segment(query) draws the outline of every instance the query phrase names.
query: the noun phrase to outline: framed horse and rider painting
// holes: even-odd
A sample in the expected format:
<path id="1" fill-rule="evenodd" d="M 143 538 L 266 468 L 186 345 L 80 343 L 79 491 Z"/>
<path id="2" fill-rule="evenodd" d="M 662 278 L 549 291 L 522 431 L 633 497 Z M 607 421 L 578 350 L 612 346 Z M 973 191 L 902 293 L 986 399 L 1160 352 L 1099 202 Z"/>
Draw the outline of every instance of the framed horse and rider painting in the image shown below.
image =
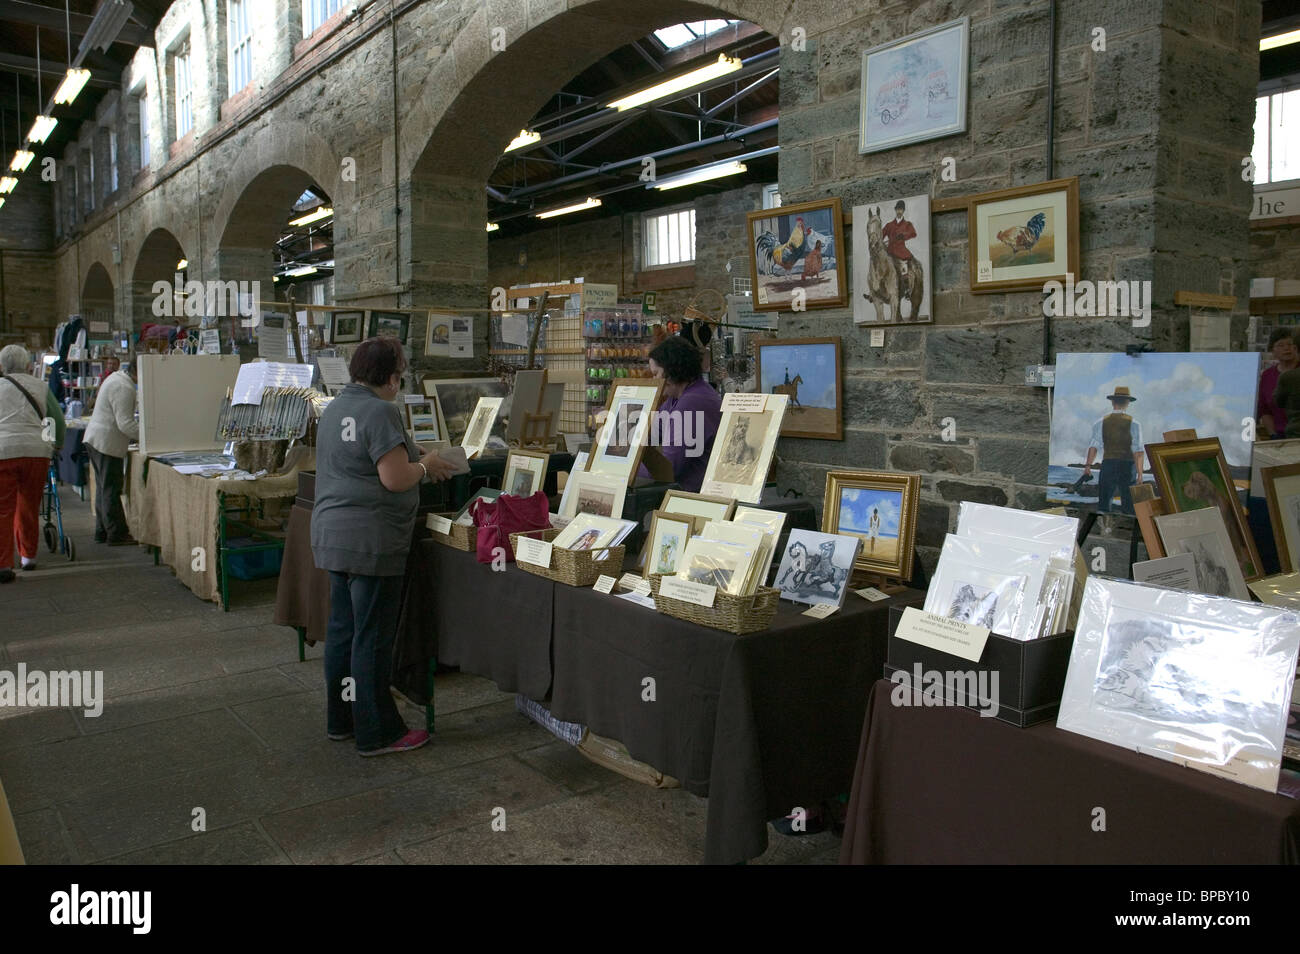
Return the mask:
<path id="1" fill-rule="evenodd" d="M 843 439 L 841 340 L 838 336 L 821 338 L 759 339 L 754 340 L 755 374 L 759 391 L 766 394 L 785 394 L 789 399 L 786 412 L 779 436 L 839 440 Z"/>
<path id="2" fill-rule="evenodd" d="M 843 218 L 841 200 L 835 197 L 746 214 L 754 311 L 799 311 L 818 308 L 841 307 L 847 303 L 846 276 L 840 255 L 843 248 Z"/>
<path id="3" fill-rule="evenodd" d="M 853 308 L 855 324 L 889 323 L 896 324 L 932 322 L 930 199 L 928 195 L 916 195 L 853 207 L 852 220 L 853 252 Z"/>

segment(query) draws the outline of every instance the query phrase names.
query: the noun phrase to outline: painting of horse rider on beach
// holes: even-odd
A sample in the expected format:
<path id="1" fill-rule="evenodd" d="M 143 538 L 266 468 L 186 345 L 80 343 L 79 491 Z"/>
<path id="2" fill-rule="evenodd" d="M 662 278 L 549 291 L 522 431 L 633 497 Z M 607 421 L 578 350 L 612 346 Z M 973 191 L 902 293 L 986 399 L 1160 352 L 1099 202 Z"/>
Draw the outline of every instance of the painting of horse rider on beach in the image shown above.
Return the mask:
<path id="1" fill-rule="evenodd" d="M 840 440 L 843 436 L 840 337 L 794 339 L 759 339 L 754 342 L 758 391 L 767 394 L 785 394 L 789 400 L 780 431 L 780 436 Z"/>
<path id="2" fill-rule="evenodd" d="M 853 291 L 854 319 L 857 324 L 904 324 L 932 322 L 930 198 L 927 194 L 853 207 Z"/>

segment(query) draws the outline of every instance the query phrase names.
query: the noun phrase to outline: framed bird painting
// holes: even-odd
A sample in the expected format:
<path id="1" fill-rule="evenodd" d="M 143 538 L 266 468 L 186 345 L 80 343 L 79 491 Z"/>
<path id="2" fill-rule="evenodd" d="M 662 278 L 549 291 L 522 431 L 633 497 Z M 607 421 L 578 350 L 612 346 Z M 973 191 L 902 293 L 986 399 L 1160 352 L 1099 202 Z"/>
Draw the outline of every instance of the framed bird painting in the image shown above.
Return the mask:
<path id="1" fill-rule="evenodd" d="M 839 307 L 847 304 L 846 276 L 841 254 L 843 247 L 843 218 L 841 200 L 836 197 L 749 213 L 746 217 L 753 293 L 753 310 L 758 311 L 784 311 Z"/>
<path id="2" fill-rule="evenodd" d="M 1065 282 L 1067 275 L 1079 276 L 1079 205 L 1077 176 L 975 195 L 970 198 L 968 207 L 969 263 L 971 292 L 983 293 L 1041 289 L 1049 281 Z"/>

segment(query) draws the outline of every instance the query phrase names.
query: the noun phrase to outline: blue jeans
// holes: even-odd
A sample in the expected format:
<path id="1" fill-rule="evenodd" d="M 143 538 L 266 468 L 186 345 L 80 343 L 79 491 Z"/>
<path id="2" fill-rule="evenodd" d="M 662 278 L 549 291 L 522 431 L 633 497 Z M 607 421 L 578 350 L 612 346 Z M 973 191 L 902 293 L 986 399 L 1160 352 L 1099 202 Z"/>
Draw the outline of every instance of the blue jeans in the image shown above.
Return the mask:
<path id="1" fill-rule="evenodd" d="M 383 748 L 403 737 L 408 731 L 390 692 L 393 653 L 403 580 L 402 576 L 380 577 L 358 575 L 329 571 L 331 603 L 325 644 L 324 663 L 327 694 L 327 733 L 333 734 L 355 733 L 356 746 L 361 752 Z M 350 675 L 355 681 L 350 701 L 345 700 L 343 680 Z"/>
<path id="2" fill-rule="evenodd" d="M 1099 492 L 1098 513 L 1111 513 L 1113 495 L 1118 491 L 1121 501 L 1119 512 L 1130 515 L 1135 514 L 1131 494 L 1131 487 L 1135 481 L 1135 462 L 1131 459 L 1120 458 L 1102 460 L 1099 475 Z"/>

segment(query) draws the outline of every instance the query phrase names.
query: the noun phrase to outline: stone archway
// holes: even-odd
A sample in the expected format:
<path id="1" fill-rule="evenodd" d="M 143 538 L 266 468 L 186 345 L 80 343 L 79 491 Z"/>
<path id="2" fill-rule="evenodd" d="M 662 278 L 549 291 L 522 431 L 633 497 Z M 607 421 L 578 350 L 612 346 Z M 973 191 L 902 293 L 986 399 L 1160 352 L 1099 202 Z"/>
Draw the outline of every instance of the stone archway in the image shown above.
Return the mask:
<path id="1" fill-rule="evenodd" d="M 138 330 L 142 324 L 159 320 L 153 311 L 154 285 L 157 281 L 173 282 L 178 263 L 188 258 L 186 251 L 173 233 L 165 228 L 156 228 L 149 233 L 142 244 L 131 272 L 127 287 L 133 330 Z"/>
<path id="2" fill-rule="evenodd" d="M 107 321 L 111 325 L 114 319 L 115 302 L 113 281 L 107 268 L 100 261 L 96 261 L 88 267 L 81 291 L 79 312 L 87 325 L 91 321 Z"/>
<path id="3" fill-rule="evenodd" d="M 400 276 L 414 303 L 478 307 L 486 302 L 488 270 L 485 185 L 505 146 L 556 91 L 608 53 L 672 24 L 722 16 L 750 21 L 777 36 L 781 30 L 770 4 L 744 0 L 698 3 L 691 0 L 591 0 L 571 3 L 569 9 L 529 25 L 521 15 L 498 17 L 483 10 L 474 13 L 413 95 L 413 102 L 402 122 L 403 142 L 398 164 L 402 181 L 401 208 L 410 210 L 410 219 L 400 223 L 399 252 L 405 272 Z M 489 22 L 505 24 L 508 45 L 502 52 L 491 51 Z"/>

